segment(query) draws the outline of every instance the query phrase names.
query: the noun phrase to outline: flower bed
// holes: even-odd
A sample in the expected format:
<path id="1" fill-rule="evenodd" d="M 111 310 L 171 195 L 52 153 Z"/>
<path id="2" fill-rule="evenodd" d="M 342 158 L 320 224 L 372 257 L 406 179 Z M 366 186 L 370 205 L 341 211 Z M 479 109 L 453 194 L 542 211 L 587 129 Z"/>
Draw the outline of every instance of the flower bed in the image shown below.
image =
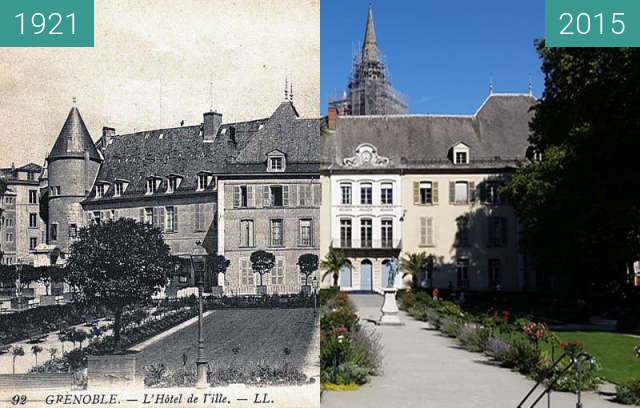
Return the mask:
<path id="1" fill-rule="evenodd" d="M 321 385 L 323 389 L 329 390 L 348 389 L 354 385 L 361 385 L 367 382 L 370 376 L 379 374 L 381 367 L 381 345 L 378 335 L 362 327 L 345 293 L 339 293 L 334 289 L 330 289 L 325 292 L 321 291 L 322 306 L 321 311 Z"/>
<path id="2" fill-rule="evenodd" d="M 142 323 L 134 318 L 123 319 L 123 321 L 129 321 L 129 327 L 126 327 L 121 333 L 121 348 L 125 350 L 133 346 L 159 334 L 197 315 L 197 309 L 193 308 L 183 308 L 175 311 L 166 311 L 162 316 L 158 316 Z M 105 337 L 95 340 L 83 349 L 76 349 L 66 353 L 62 357 L 50 360 L 31 371 L 46 372 L 67 372 L 80 370 L 87 366 L 87 355 L 93 355 L 113 353 L 113 336 L 105 336 Z M 132 314 L 133 317 L 139 313 Z"/>
<path id="3" fill-rule="evenodd" d="M 64 305 L 59 305 L 43 306 L 23 311 L 5 315 L 0 315 L 0 344 L 7 344 L 25 340 L 36 334 L 43 334 L 78 324 L 104 316 L 104 312 L 97 308 L 82 304 L 76 303 L 71 303 Z"/>
<path id="4" fill-rule="evenodd" d="M 464 311 L 455 303 L 448 301 L 434 301 L 426 292 L 399 292 L 400 307 L 416 319 L 429 322 L 431 326 L 448 336 L 457 339 L 463 348 L 473 352 L 480 352 L 489 356 L 499 365 L 516 371 L 535 380 L 548 377 L 554 360 L 563 352 L 577 354 L 583 349 L 579 343 L 560 344 L 559 340 L 547 327 L 544 323 L 520 319 L 514 321 L 507 311 L 486 313 L 481 313 Z M 596 361 L 582 365 L 580 386 L 582 390 L 595 390 L 601 381 L 597 374 L 599 368 Z M 575 369 L 571 368 L 553 387 L 556 391 L 577 391 Z M 553 369 L 555 374 L 561 372 L 570 362 L 566 359 Z"/>

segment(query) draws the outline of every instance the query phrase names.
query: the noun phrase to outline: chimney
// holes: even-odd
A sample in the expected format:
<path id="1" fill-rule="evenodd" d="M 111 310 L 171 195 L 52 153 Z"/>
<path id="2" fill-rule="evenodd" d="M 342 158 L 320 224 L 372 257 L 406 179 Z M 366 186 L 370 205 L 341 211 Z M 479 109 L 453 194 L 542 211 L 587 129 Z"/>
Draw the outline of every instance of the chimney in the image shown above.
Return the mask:
<path id="1" fill-rule="evenodd" d="M 107 127 L 103 127 L 102 131 L 102 135 L 103 143 L 102 142 L 103 148 L 105 148 L 110 144 L 112 139 L 115 135 L 117 131 L 113 128 Z"/>
<path id="2" fill-rule="evenodd" d="M 222 123 L 222 114 L 214 111 L 211 111 L 204 114 L 203 133 L 203 138 L 205 142 L 214 142 L 215 138 Z"/>
<path id="3" fill-rule="evenodd" d="M 333 106 L 328 108 L 328 118 L 327 125 L 329 129 L 334 130 L 335 130 L 336 126 L 336 119 L 338 115 L 337 107 Z"/>

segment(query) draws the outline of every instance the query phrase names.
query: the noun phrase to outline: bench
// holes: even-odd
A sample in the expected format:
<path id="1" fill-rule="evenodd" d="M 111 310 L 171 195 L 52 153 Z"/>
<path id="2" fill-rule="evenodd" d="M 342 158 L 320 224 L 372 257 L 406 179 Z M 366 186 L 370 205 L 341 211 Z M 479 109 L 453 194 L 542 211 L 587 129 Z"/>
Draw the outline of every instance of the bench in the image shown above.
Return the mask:
<path id="1" fill-rule="evenodd" d="M 0 344 L 0 355 L 8 353 L 10 350 L 10 345 L 6 345 Z"/>

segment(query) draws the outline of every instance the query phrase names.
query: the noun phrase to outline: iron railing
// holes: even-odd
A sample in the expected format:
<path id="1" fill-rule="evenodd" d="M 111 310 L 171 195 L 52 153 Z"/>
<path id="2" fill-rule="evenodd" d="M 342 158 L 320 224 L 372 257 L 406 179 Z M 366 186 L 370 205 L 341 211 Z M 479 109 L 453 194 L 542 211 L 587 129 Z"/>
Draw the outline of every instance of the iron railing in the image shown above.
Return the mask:
<path id="1" fill-rule="evenodd" d="M 576 408 L 582 408 L 581 395 L 581 374 L 583 363 L 593 364 L 593 357 L 584 352 L 577 353 L 565 352 L 556 360 L 548 370 L 547 374 L 538 380 L 517 406 L 517 408 L 523 408 L 529 399 L 531 398 L 538 387 L 546 382 L 547 386 L 528 407 L 533 408 L 540 402 L 545 395 L 547 396 L 547 407 L 551 408 L 551 394 L 553 386 L 572 368 L 575 368 L 576 382 L 576 398 L 577 396 Z M 559 372 L 555 372 L 555 368 L 566 358 L 570 358 L 570 363 Z"/>

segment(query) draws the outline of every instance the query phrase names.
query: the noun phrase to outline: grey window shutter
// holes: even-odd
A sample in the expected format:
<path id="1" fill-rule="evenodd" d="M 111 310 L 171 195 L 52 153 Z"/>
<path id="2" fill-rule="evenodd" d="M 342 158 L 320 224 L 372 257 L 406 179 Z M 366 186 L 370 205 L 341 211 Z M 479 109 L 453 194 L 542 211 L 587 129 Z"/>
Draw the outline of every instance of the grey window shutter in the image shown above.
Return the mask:
<path id="1" fill-rule="evenodd" d="M 420 245 L 424 245 L 423 246 L 427 244 L 427 218 L 425 217 L 420 217 Z"/>
<path id="2" fill-rule="evenodd" d="M 234 186 L 233 189 L 233 204 L 234 208 L 236 208 L 240 207 L 240 186 Z"/>
<path id="3" fill-rule="evenodd" d="M 143 208 L 142 207 L 139 211 L 139 219 L 140 223 L 144 223 L 145 219 L 145 209 Z"/>
<path id="4" fill-rule="evenodd" d="M 154 228 L 158 228 L 158 208 L 154 207 L 152 210 L 152 225 Z"/>
<path id="5" fill-rule="evenodd" d="M 433 182 L 432 183 L 432 203 L 434 204 L 438 204 L 439 196 L 439 186 L 437 181 Z"/>
<path id="6" fill-rule="evenodd" d="M 270 186 L 266 185 L 263 188 L 263 206 L 265 207 L 269 207 L 271 206 L 270 193 Z"/>
<path id="7" fill-rule="evenodd" d="M 306 205 L 305 200 L 305 185 L 303 184 L 299 184 L 297 187 L 298 194 L 297 197 L 297 204 L 300 208 L 301 207 Z"/>
<path id="8" fill-rule="evenodd" d="M 487 220 L 488 224 L 488 228 L 487 233 L 488 231 L 487 240 L 487 247 L 493 247 L 494 245 L 495 237 L 494 239 L 495 233 L 495 217 L 488 217 Z"/>
<path id="9" fill-rule="evenodd" d="M 289 203 L 291 207 L 295 207 L 298 206 L 298 200 L 297 202 L 298 196 L 298 190 L 297 185 L 293 185 L 289 188 L 289 192 L 290 196 L 289 199 Z"/>
<path id="10" fill-rule="evenodd" d="M 432 246 L 433 246 L 435 241 L 434 236 L 434 234 L 433 217 L 428 217 L 426 221 L 427 221 L 427 237 L 426 242 L 427 240 L 427 245 Z"/>
<path id="11" fill-rule="evenodd" d="M 285 185 L 281 188 L 283 188 L 283 205 L 284 207 L 288 207 L 289 205 L 289 186 Z"/>
<path id="12" fill-rule="evenodd" d="M 507 245 L 507 218 L 505 217 L 501 217 L 501 238 L 502 238 L 501 242 L 502 246 L 506 247 Z"/>
<path id="13" fill-rule="evenodd" d="M 455 203 L 455 182 L 451 181 L 449 184 L 449 201 L 451 204 Z"/>
<path id="14" fill-rule="evenodd" d="M 254 187 L 250 185 L 248 185 L 247 188 L 247 205 L 249 208 L 253 208 L 255 207 L 254 200 Z"/>
<path id="15" fill-rule="evenodd" d="M 322 192 L 321 185 L 316 183 L 313 187 L 313 196 L 314 194 L 313 202 L 313 206 L 320 206 L 321 204 L 321 197 Z"/>
<path id="16" fill-rule="evenodd" d="M 173 221 L 174 231 L 177 232 L 178 230 L 178 207 L 176 206 L 172 208 L 174 208 L 173 217 Z"/>
<path id="17" fill-rule="evenodd" d="M 470 202 L 475 202 L 476 198 L 476 191 L 475 182 L 469 182 L 468 187 L 469 191 L 468 192 L 468 198 Z"/>
<path id="18" fill-rule="evenodd" d="M 413 184 L 413 196 L 414 204 L 420 204 L 420 184 L 418 181 L 414 181 Z"/>
<path id="19" fill-rule="evenodd" d="M 161 231 L 165 231 L 166 224 L 165 219 L 166 215 L 164 206 L 160 208 L 159 217 L 159 227 Z"/>

